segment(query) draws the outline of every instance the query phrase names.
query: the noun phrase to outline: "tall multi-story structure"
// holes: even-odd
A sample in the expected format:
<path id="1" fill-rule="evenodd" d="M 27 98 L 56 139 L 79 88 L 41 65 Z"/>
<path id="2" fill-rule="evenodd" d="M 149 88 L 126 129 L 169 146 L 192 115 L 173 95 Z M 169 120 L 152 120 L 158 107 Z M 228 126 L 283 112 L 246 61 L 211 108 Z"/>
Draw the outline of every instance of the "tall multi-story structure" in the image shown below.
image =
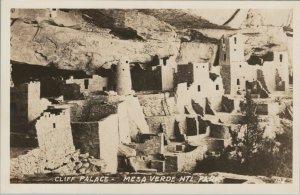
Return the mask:
<path id="1" fill-rule="evenodd" d="M 219 46 L 219 64 L 221 67 L 221 74 L 224 84 L 225 94 L 230 94 L 232 95 L 241 94 L 246 91 L 246 85 L 247 81 L 252 82 L 257 80 L 265 84 L 266 90 L 271 93 L 275 91 L 284 91 L 288 90 L 288 57 L 287 52 L 273 52 L 273 61 L 266 61 L 261 65 L 250 65 L 245 61 L 244 56 L 244 48 L 245 36 L 240 34 L 236 34 L 234 35 L 224 35 L 221 39 Z"/>

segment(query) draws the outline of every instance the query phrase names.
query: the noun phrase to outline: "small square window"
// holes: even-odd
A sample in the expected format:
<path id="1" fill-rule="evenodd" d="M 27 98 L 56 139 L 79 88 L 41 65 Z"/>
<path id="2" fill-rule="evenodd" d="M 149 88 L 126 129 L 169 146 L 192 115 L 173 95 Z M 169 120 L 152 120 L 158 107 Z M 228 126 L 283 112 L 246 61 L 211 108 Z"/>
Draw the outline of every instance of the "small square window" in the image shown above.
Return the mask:
<path id="1" fill-rule="evenodd" d="M 89 80 L 87 79 L 84 80 L 84 85 L 85 89 L 88 89 L 89 84 Z"/>
<path id="2" fill-rule="evenodd" d="M 280 58 L 280 62 L 282 62 L 283 58 L 283 55 L 281 53 L 279 57 Z"/>
<path id="3" fill-rule="evenodd" d="M 176 145 L 176 151 L 183 151 L 183 146 L 181 145 Z"/>
<path id="4" fill-rule="evenodd" d="M 201 90 L 201 86 L 199 84 L 198 86 L 198 92 L 202 91 Z"/>
<path id="5" fill-rule="evenodd" d="M 219 90 L 219 85 L 216 85 L 216 90 Z"/>
<path id="6" fill-rule="evenodd" d="M 53 124 L 53 128 L 56 128 L 56 124 L 54 122 Z"/>

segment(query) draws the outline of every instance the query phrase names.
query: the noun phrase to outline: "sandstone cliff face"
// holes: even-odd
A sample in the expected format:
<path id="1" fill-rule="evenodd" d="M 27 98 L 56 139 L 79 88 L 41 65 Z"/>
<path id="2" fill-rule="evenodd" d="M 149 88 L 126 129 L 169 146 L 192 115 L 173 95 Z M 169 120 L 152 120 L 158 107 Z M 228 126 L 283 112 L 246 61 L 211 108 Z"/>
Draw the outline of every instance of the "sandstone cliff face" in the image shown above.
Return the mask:
<path id="1" fill-rule="evenodd" d="M 217 12 L 219 18 L 212 20 L 218 24 L 208 21 L 212 14 L 206 13 L 201 15 L 201 11 L 160 9 L 156 10 L 103 10 L 86 10 L 24 9 L 14 9 L 11 14 L 11 60 L 32 64 L 68 69 L 79 69 L 89 72 L 101 67 L 108 68 L 124 56 L 129 56 L 132 62 L 147 63 L 151 61 L 155 55 L 162 57 L 175 56 L 178 63 L 199 62 L 214 62 L 217 51 L 218 41 L 223 34 L 246 33 L 248 39 L 245 44 L 245 54 L 247 60 L 252 55 L 263 56 L 271 51 L 288 49 L 292 60 L 292 49 L 291 44 L 282 26 L 269 25 L 270 21 L 266 19 L 266 14 L 260 10 L 247 10 L 233 11 L 220 16 L 221 12 Z"/>
<path id="2" fill-rule="evenodd" d="M 177 62 L 180 64 L 186 64 L 190 62 L 193 63 L 197 63 L 208 62 L 212 64 L 214 63 L 215 56 L 217 53 L 218 46 L 215 44 L 210 43 L 192 42 L 183 42 L 181 45 L 179 52 L 179 54 L 177 58 Z"/>
<path id="3" fill-rule="evenodd" d="M 123 56 L 129 56 L 132 62 L 139 62 L 144 63 L 151 60 L 153 56 L 165 57 L 177 55 L 180 43 L 177 39 L 177 35 L 171 26 L 152 17 L 145 18 L 144 14 L 136 12 L 129 12 L 124 13 L 123 18 L 117 18 L 121 21 L 114 20 L 114 23 L 105 27 L 94 25 L 98 22 L 90 23 L 86 22 L 82 17 L 73 13 L 67 13 L 60 11 L 54 15 L 54 13 L 49 17 L 50 12 L 43 10 L 38 10 L 34 12 L 30 10 L 23 10 L 12 15 L 13 20 L 11 28 L 11 59 L 15 61 L 41 65 L 53 65 L 60 68 L 67 69 L 77 69 L 88 70 L 97 68 L 103 66 L 107 68 L 112 64 L 117 62 Z M 131 36 L 131 38 L 118 37 L 118 34 L 133 32 L 142 39 L 137 40 Z M 69 18 L 76 15 L 79 19 L 73 18 L 76 22 L 70 23 L 67 19 L 64 23 L 62 18 Z M 83 17 L 90 17 L 83 11 Z M 128 32 L 128 28 L 133 30 Z"/>

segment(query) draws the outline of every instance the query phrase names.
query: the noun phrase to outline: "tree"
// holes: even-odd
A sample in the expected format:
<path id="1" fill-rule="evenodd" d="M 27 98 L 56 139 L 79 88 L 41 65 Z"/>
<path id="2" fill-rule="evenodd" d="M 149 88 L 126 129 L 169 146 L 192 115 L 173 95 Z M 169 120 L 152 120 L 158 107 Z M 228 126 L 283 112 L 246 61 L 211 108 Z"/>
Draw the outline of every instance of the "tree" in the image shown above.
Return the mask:
<path id="1" fill-rule="evenodd" d="M 230 132 L 232 141 L 232 145 L 229 149 L 230 154 L 238 161 L 241 163 L 243 171 L 248 172 L 252 172 L 254 166 L 251 164 L 252 160 L 255 156 L 258 151 L 263 140 L 263 136 L 264 130 L 259 127 L 259 122 L 258 117 L 256 114 L 256 109 L 257 105 L 252 99 L 251 95 L 247 92 L 245 96 L 245 102 L 242 106 L 242 111 L 243 109 L 244 116 L 241 122 L 241 127 L 238 131 L 231 130 Z"/>
<path id="2" fill-rule="evenodd" d="M 256 111 L 257 106 L 248 92 L 245 96 L 245 101 L 241 106 L 244 116 L 240 123 L 242 128 L 234 129 L 230 129 L 231 143 L 228 147 L 226 147 L 220 158 L 220 164 L 223 169 L 221 170 L 241 174 L 273 176 L 292 177 L 292 122 L 284 119 L 280 119 L 281 122 L 279 127 L 274 126 L 271 130 L 275 132 L 275 137 L 265 134 L 266 127 L 261 127 Z M 280 129 L 273 129 L 278 128 Z"/>
<path id="3" fill-rule="evenodd" d="M 246 98 L 245 109 L 245 116 L 241 124 L 246 126 L 244 134 L 244 138 L 243 142 L 244 146 L 245 162 L 245 164 L 249 166 L 249 161 L 253 156 L 256 151 L 257 153 L 258 146 L 262 143 L 264 130 L 259 127 L 258 117 L 256 114 L 256 108 L 257 106 L 252 99 L 250 93 L 246 93 L 245 100 Z"/>

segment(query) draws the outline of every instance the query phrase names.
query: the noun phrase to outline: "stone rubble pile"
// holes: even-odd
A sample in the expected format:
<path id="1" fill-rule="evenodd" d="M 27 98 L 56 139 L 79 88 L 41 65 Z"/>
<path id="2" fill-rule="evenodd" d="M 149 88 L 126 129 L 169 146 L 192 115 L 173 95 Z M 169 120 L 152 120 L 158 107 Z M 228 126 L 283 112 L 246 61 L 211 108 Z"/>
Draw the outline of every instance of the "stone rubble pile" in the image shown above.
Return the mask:
<path id="1" fill-rule="evenodd" d="M 40 149 L 33 149 L 26 154 L 18 156 L 18 157 L 11 160 L 11 178 L 18 178 L 23 177 L 27 175 L 42 174 L 56 173 L 63 176 L 64 175 L 90 174 L 97 173 L 101 172 L 102 169 L 105 169 L 106 165 L 101 159 L 95 159 L 92 155 L 91 157 L 88 153 L 84 154 L 80 154 L 78 150 L 76 152 L 65 157 L 64 162 L 62 165 L 56 168 L 52 169 L 47 168 L 48 161 L 44 158 L 42 153 Z"/>

